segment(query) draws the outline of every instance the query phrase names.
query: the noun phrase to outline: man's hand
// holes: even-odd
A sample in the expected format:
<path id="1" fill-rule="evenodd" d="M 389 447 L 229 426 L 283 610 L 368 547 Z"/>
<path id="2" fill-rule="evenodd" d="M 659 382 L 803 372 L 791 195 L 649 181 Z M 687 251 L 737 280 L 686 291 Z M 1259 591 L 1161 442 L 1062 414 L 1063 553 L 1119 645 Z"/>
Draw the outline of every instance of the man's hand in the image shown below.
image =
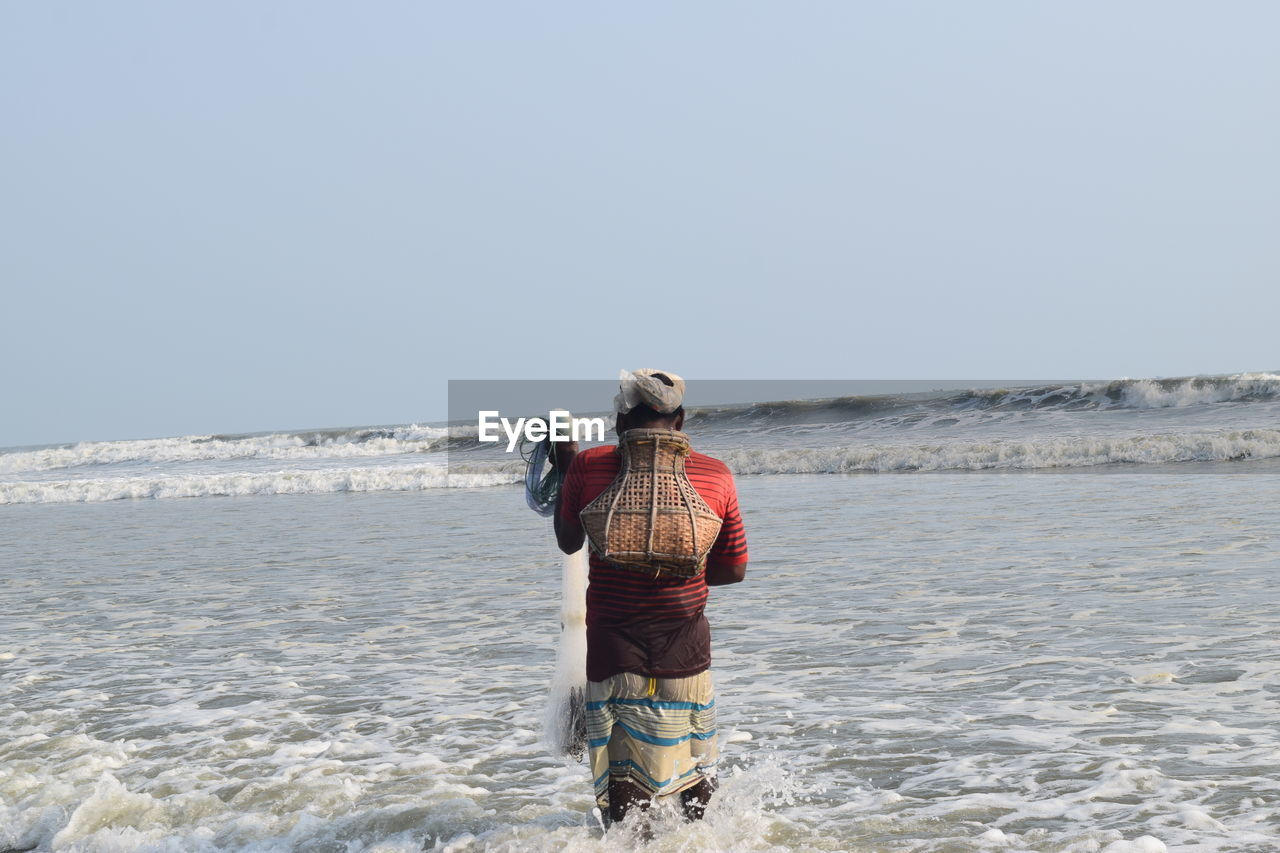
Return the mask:
<path id="1" fill-rule="evenodd" d="M 552 467 L 562 472 L 567 472 L 570 463 L 579 451 L 579 444 L 575 440 L 566 442 L 553 442 L 549 457 Z"/>

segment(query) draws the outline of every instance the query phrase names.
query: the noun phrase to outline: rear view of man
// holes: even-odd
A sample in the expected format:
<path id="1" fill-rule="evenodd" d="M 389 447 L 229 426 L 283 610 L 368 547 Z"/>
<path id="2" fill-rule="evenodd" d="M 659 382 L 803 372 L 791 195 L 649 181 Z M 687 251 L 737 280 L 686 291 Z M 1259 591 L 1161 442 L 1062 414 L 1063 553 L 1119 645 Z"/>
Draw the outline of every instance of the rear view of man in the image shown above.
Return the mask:
<path id="1" fill-rule="evenodd" d="M 692 450 L 682 457 L 685 475 L 702 500 L 722 522 L 701 572 L 690 578 L 662 570 L 638 571 L 600 558 L 593 540 L 587 596 L 587 734 L 597 802 L 611 821 L 620 821 L 632 806 L 646 807 L 656 798 L 678 794 L 689 818 L 700 818 L 714 789 L 717 757 L 715 697 L 710 670 L 710 630 L 704 611 L 709 586 L 743 581 L 749 556 L 732 474 L 722 462 Z M 556 446 L 556 466 L 567 469 L 555 516 L 557 542 L 565 553 L 576 553 L 587 536 L 579 514 L 618 478 L 622 460 L 619 446 L 600 446 L 578 453 L 576 444 L 562 443 Z M 629 430 L 664 430 L 682 442 L 684 381 L 674 374 L 643 369 L 624 375 L 616 404 L 616 428 L 621 444 Z"/>

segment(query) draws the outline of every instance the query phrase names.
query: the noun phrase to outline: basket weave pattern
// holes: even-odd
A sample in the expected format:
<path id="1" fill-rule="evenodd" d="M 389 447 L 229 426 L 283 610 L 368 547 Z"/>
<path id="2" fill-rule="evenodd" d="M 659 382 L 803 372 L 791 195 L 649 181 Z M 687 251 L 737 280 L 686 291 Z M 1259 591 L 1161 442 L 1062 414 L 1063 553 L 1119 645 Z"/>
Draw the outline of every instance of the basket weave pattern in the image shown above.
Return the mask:
<path id="1" fill-rule="evenodd" d="M 702 570 L 723 522 L 695 490 L 685 471 L 684 462 L 691 449 L 687 435 L 670 429 L 633 429 L 625 432 L 620 442 L 621 464 L 619 473 L 611 485 L 581 511 L 580 518 L 593 550 L 603 559 L 618 566 L 657 575 L 664 572 L 679 577 L 696 577 Z"/>

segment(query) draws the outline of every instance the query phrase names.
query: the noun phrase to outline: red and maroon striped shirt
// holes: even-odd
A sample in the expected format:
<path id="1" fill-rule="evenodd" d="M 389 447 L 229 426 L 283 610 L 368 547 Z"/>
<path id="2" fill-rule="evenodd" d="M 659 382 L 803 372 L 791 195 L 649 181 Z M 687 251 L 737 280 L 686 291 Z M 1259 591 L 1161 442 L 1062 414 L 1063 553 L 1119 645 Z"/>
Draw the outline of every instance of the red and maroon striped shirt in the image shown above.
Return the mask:
<path id="1" fill-rule="evenodd" d="M 686 677 L 706 670 L 710 665 L 710 633 L 704 612 L 708 591 L 704 573 L 689 579 L 666 575 L 654 576 L 610 565 L 591 552 L 587 598 L 588 680 L 601 681 L 619 672 L 634 672 L 656 677 Z M 748 562 L 747 544 L 732 474 L 721 461 L 693 451 L 685 460 L 685 471 L 697 492 L 724 522 L 707 559 L 709 568 L 735 566 Z M 579 512 L 614 482 L 622 461 L 615 445 L 588 448 L 573 459 L 561 489 L 561 520 L 580 525 Z"/>

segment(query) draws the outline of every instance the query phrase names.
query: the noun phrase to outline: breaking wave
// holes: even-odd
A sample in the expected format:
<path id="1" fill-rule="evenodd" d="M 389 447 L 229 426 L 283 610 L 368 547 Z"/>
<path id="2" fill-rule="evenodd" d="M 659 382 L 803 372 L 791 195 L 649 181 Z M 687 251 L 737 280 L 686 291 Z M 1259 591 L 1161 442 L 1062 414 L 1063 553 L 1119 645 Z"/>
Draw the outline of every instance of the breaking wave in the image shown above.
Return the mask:
<path id="1" fill-rule="evenodd" d="M 946 444 L 854 445 L 829 448 L 739 448 L 716 453 L 737 475 L 827 474 L 1079 468 L 1120 464 L 1148 465 L 1256 460 L 1280 457 L 1280 430 L 1256 429 L 1197 433 L 966 442 Z M 135 499 L 425 490 L 443 488 L 474 488 L 516 484 L 523 479 L 523 462 L 509 461 L 471 464 L 361 467 L 334 469 L 215 473 L 157 476 L 126 476 L 48 481 L 0 482 L 0 504 L 96 502 Z"/>
<path id="2" fill-rule="evenodd" d="M 1066 411 L 1179 408 L 1224 403 L 1245 403 L 1280 400 L 1280 374 L 1247 373 L 1221 377 L 1191 377 L 1164 379 L 1121 379 L 1099 382 L 1052 383 L 1032 386 L 901 395 L 851 396 L 817 400 L 787 400 L 691 409 L 689 416 L 692 422 L 729 425 L 844 422 L 875 418 L 907 410 L 952 411 L 956 412 L 979 411 L 1059 410 Z"/>
<path id="3" fill-rule="evenodd" d="M 1280 457 L 1280 430 L 1262 429 L 1207 433 L 1050 439 L 1019 441 L 959 442 L 943 445 L 862 445 L 837 448 L 737 449 L 720 455 L 736 474 L 772 474 L 1071 468 L 1116 464 L 1168 464 L 1190 462 L 1217 462 Z"/>
<path id="4" fill-rule="evenodd" d="M 516 483 L 522 478 L 523 465 L 508 464 L 483 467 L 455 466 L 451 469 L 437 465 L 234 473 L 81 479 L 54 481 L 0 482 L 0 504 L 101 502 L 128 499 L 158 499 L 190 497 L 301 494 L 320 494 L 344 492 L 412 491 L 443 488 L 474 488 Z"/>
<path id="5" fill-rule="evenodd" d="M 0 474 L 54 470 L 74 467 L 138 462 L 167 463 L 244 459 L 302 460 L 311 459 L 391 455 L 439 450 L 450 434 L 447 429 L 415 425 L 398 427 L 320 430 L 257 435 L 225 436 L 213 435 L 122 441 L 90 442 L 0 454 Z"/>
<path id="6" fill-rule="evenodd" d="M 1193 377 L 1166 379 L 1127 379 L 1025 388 L 969 391 L 948 399 L 949 403 L 959 408 L 1033 409 L 1140 409 L 1177 408 L 1229 402 L 1254 402 L 1280 399 L 1280 375 L 1265 373 L 1251 373 L 1222 377 Z"/>
<path id="7" fill-rule="evenodd" d="M 1230 376 L 1064 383 L 1005 388 L 756 403 L 690 410 L 690 421 L 700 449 L 724 460 L 735 473 L 744 475 L 1078 468 L 1114 465 L 1154 465 L 1199 462 L 1216 463 L 1280 457 L 1280 379 L 1277 373 L 1253 373 Z M 95 442 L 0 452 L 0 504 L 61 503 L 187 497 L 394 491 L 494 486 L 519 482 L 524 467 L 518 454 L 505 453 L 503 446 L 479 442 L 475 424 L 444 426 L 411 425 Z"/>

